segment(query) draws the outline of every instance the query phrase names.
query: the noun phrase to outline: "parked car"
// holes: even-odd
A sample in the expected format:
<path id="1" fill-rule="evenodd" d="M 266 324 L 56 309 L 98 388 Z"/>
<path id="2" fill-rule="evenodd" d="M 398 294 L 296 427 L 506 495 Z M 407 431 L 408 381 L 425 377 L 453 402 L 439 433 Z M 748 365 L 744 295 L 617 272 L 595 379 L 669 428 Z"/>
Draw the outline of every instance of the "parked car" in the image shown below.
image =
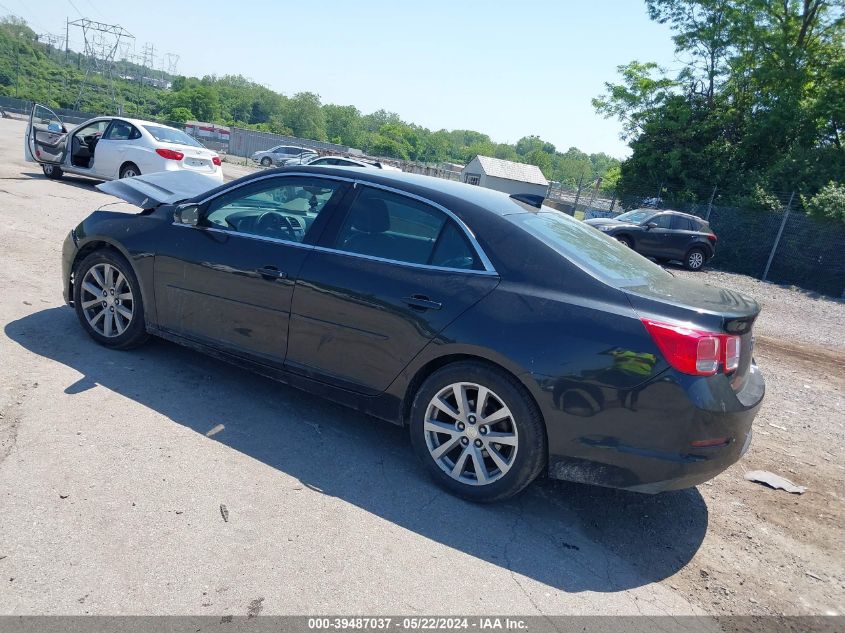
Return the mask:
<path id="1" fill-rule="evenodd" d="M 86 176 L 102 180 L 109 180 L 165 171 L 183 170 L 204 175 L 218 184 L 223 182 L 222 164 L 219 156 L 182 131 L 158 123 L 122 117 L 103 116 L 88 120 L 70 130 L 51 109 L 36 103 L 31 113 L 24 141 L 25 157 L 27 161 L 40 163 L 47 178 L 61 178 L 64 173 Z"/>
<path id="2" fill-rule="evenodd" d="M 700 270 L 715 254 L 717 237 L 706 221 L 695 216 L 674 211 L 659 211 L 652 209 L 637 209 L 622 214 L 614 218 L 595 218 L 584 221 L 589 225 L 616 239 L 622 243 L 643 255 L 655 258 L 660 264 L 674 260 L 682 262 L 687 269 L 695 271 Z"/>
<path id="3" fill-rule="evenodd" d="M 287 164 L 301 164 L 318 156 L 316 152 L 306 148 L 287 145 L 280 145 L 267 150 L 256 152 L 250 158 L 264 167 L 277 166 L 283 166 Z"/>
<path id="4" fill-rule="evenodd" d="M 401 169 L 379 161 L 367 161 L 338 156 L 318 156 L 302 163 L 314 166 L 335 166 L 356 167 L 381 169 L 393 171 L 401 171 Z"/>
<path id="5" fill-rule="evenodd" d="M 193 174 L 156 174 L 97 186 L 146 210 L 136 215 L 98 209 L 72 231 L 63 246 L 63 289 L 83 328 L 98 344 L 128 350 L 155 334 L 409 428 L 413 448 L 433 478 L 453 493 L 477 501 L 495 501 L 516 494 L 545 470 L 552 477 L 651 493 L 692 486 L 709 479 L 740 458 L 750 445 L 752 421 L 764 396 L 764 381 L 752 357 L 752 326 L 760 308 L 754 300 L 735 292 L 680 279 L 618 242 L 565 214 L 484 188 L 424 176 L 370 169 L 300 166 L 248 176 L 214 189 Z"/>

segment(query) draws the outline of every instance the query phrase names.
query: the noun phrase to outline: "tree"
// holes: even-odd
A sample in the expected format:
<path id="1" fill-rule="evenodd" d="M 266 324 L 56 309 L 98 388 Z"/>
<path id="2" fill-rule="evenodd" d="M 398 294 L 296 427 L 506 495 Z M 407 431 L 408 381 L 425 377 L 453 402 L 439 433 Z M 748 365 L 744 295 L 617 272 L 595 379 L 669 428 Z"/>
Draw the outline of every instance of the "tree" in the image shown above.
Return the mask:
<path id="1" fill-rule="evenodd" d="M 804 205 L 810 215 L 817 217 L 836 220 L 845 222 L 845 185 L 836 183 L 831 181 L 814 196 L 808 199 L 804 199 Z"/>
<path id="2" fill-rule="evenodd" d="M 845 1 L 835 0 L 645 0 L 651 18 L 671 26 L 677 53 L 684 66 L 674 76 L 652 63 L 633 62 L 619 67 L 621 81 L 606 84 L 607 92 L 592 101 L 598 113 L 619 119 L 633 152 L 621 169 L 619 188 L 632 194 L 636 188 L 651 190 L 661 183 L 677 198 L 701 199 L 717 184 L 723 200 L 756 205 L 759 191 L 803 190 L 811 195 L 832 179 L 842 182 L 845 166 L 841 135 L 845 116 Z"/>
<path id="3" fill-rule="evenodd" d="M 295 136 L 322 141 L 327 140 L 325 116 L 319 95 L 309 92 L 302 92 L 294 95 L 289 101 L 286 107 L 285 123 L 293 132 Z"/>
<path id="4" fill-rule="evenodd" d="M 182 107 L 177 107 L 167 111 L 167 119 L 171 122 L 183 124 L 190 120 L 194 120 L 195 118 L 192 112 L 188 108 Z"/>

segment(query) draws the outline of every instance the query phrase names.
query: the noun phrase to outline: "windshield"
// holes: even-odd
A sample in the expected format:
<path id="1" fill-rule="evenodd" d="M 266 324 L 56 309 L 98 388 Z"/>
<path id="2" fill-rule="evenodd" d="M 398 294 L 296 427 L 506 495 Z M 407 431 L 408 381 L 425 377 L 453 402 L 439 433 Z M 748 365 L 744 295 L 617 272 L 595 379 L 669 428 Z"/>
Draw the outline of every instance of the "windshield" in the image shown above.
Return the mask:
<path id="1" fill-rule="evenodd" d="M 637 209 L 621 214 L 613 219 L 620 221 L 636 224 L 641 224 L 647 219 L 656 214 L 655 210 L 649 209 Z"/>
<path id="2" fill-rule="evenodd" d="M 616 287 L 637 286 L 672 278 L 670 273 L 616 240 L 565 214 L 558 212 L 541 212 L 513 216 L 530 233 L 571 261 L 595 276 Z"/>
<path id="3" fill-rule="evenodd" d="M 185 133 L 181 131 L 171 128 L 148 125 L 143 126 L 157 141 L 161 142 L 185 145 L 197 147 L 203 147 L 203 145 Z"/>

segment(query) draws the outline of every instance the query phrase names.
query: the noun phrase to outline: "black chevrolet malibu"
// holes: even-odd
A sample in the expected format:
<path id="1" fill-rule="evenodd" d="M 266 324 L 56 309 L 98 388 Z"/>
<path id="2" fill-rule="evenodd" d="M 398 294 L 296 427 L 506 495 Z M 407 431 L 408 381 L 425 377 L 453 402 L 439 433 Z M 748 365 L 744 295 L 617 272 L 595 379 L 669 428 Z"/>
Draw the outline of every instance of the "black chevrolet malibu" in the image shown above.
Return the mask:
<path id="1" fill-rule="evenodd" d="M 345 168 L 304 166 L 262 172 L 211 190 L 203 176 L 184 173 L 155 174 L 102 184 L 100 188 L 142 208 L 140 214 L 97 210 L 70 233 L 63 248 L 63 290 L 85 330 L 100 344 L 117 349 L 133 348 L 155 334 L 409 428 L 412 446 L 432 476 L 453 493 L 477 501 L 501 500 L 517 493 L 543 472 L 555 478 L 652 493 L 697 485 L 739 460 L 750 444 L 752 421 L 764 396 L 764 382 L 752 358 L 752 326 L 760 306 L 739 293 L 681 280 L 611 238 L 527 196 L 510 196 L 478 187 L 421 176 Z"/>

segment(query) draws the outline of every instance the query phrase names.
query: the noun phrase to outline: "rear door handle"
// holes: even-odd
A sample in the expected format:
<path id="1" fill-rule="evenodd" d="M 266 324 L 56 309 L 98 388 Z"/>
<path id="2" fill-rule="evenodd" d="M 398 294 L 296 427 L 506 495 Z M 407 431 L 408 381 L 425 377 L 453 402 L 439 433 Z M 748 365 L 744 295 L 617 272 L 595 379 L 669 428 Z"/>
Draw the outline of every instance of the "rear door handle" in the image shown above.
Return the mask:
<path id="1" fill-rule="evenodd" d="M 262 276 L 267 279 L 273 280 L 278 279 L 284 279 L 288 276 L 286 273 L 273 266 L 266 266 L 255 270 Z"/>
<path id="2" fill-rule="evenodd" d="M 442 308 L 442 303 L 430 299 L 426 295 L 415 294 L 408 297 L 403 298 L 402 301 L 411 307 L 423 310 L 433 309 L 434 310 L 438 310 Z"/>

